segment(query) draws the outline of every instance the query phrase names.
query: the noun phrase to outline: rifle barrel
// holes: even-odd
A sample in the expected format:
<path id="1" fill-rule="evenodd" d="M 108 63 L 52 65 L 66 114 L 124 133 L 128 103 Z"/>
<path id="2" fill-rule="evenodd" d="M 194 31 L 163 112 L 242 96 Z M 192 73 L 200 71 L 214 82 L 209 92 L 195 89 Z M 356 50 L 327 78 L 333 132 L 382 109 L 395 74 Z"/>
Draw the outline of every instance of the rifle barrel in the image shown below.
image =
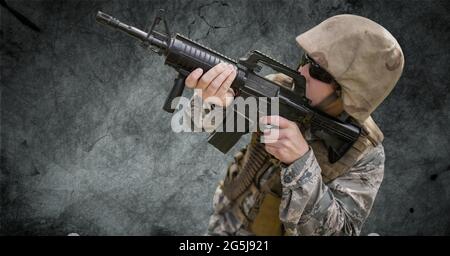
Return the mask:
<path id="1" fill-rule="evenodd" d="M 154 31 L 153 33 L 149 35 L 145 32 L 132 26 L 128 25 L 109 15 L 100 11 L 98 11 L 96 15 L 96 21 L 102 24 L 121 31 L 143 42 L 146 42 L 163 50 L 163 51 L 168 48 L 167 41 L 167 37 L 159 33 Z"/>

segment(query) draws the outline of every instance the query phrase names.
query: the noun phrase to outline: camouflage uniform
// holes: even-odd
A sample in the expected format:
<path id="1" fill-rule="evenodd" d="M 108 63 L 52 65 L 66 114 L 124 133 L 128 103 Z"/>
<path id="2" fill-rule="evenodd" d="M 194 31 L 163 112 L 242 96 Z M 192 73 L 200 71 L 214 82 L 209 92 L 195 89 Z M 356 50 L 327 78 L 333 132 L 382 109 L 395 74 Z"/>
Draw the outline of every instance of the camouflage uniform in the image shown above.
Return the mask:
<path id="1" fill-rule="evenodd" d="M 275 165 L 270 167 L 259 181 L 259 186 L 263 187 L 269 178 L 278 172 L 281 177 L 282 191 L 279 209 L 279 217 L 285 230 L 285 235 L 358 235 L 364 222 L 370 211 L 383 178 L 385 157 L 383 146 L 380 144 L 367 150 L 358 162 L 345 174 L 328 183 L 324 182 L 321 175 L 321 168 L 312 148 L 302 157 L 290 165 L 283 167 Z M 214 212 L 210 219 L 208 230 L 209 235 L 252 235 L 236 217 L 229 208 L 231 203 L 222 191 L 223 180 L 215 192 L 213 203 Z M 243 201 L 244 214 L 248 215 L 250 211 L 258 200 L 254 194 L 250 194 Z M 202 111 L 196 114 L 207 118 L 207 115 L 212 114 L 209 105 L 205 103 L 201 106 L 195 106 L 185 113 Z M 306 130 L 305 138 L 309 143 L 317 139 Z M 241 150 L 242 154 L 236 154 L 234 165 L 240 160 L 239 155 L 243 155 L 245 150 Z M 203 124 L 194 122 L 197 127 L 202 127 Z M 191 114 L 185 117 L 190 118 Z"/>
<path id="2" fill-rule="evenodd" d="M 383 179 L 385 156 L 382 144 L 383 136 L 370 115 L 389 93 L 400 77 L 404 63 L 403 54 L 399 45 L 389 32 L 374 22 L 359 16 L 349 15 L 339 15 L 328 19 L 312 29 L 297 37 L 297 42 L 310 56 L 334 77 L 341 87 L 341 94 L 332 104 L 333 108 L 321 109 L 331 115 L 344 111 L 362 126 L 364 133 L 350 151 L 336 164 L 328 164 L 326 151 L 318 139 L 306 128 L 301 130 L 310 147 L 307 153 L 288 166 L 274 161 L 254 179 L 251 187 L 239 197 L 238 203 L 227 196 L 226 184 L 228 179 L 241 171 L 242 162 L 250 161 L 247 156 L 252 149 L 251 145 L 258 147 L 257 134 L 253 134 L 252 143 L 235 156 L 234 162 L 230 164 L 225 180 L 219 184 L 213 199 L 214 212 L 210 219 L 208 230 L 209 235 L 251 235 L 256 234 L 254 212 L 263 211 L 265 204 L 261 196 L 262 188 L 269 187 L 273 189 L 264 195 L 276 194 L 281 200 L 272 200 L 277 207 L 275 211 L 284 235 L 359 235 L 363 224 L 369 214 L 380 186 Z M 209 111 L 214 111 L 208 104 L 198 105 L 192 104 L 190 109 L 185 112 L 190 119 L 193 112 L 201 112 L 202 117 L 207 117 Z M 205 128 L 203 123 L 193 120 L 194 125 Z M 261 226 L 270 225 L 268 221 L 257 223 Z M 271 158 L 261 151 L 265 158 Z M 277 82 L 277 77 L 269 78 Z"/>
<path id="3" fill-rule="evenodd" d="M 320 167 L 312 149 L 306 154 L 287 168 L 281 168 L 282 198 L 279 210 L 279 216 L 285 230 L 285 235 L 359 235 L 362 225 L 369 214 L 378 190 L 383 178 L 384 168 L 384 154 L 383 147 L 379 145 L 366 154 L 348 173 L 326 184 L 322 179 Z M 215 192 L 213 203 L 214 211 L 209 223 L 208 231 L 209 235 L 239 235 L 252 234 L 241 228 L 244 226 L 232 216 L 232 212 L 223 211 L 230 203 L 224 195 L 220 185 Z M 243 209 L 250 209 L 256 200 L 249 196 Z M 273 168 L 268 173 L 280 172 L 280 168 Z M 261 186 L 265 185 L 263 180 Z"/>

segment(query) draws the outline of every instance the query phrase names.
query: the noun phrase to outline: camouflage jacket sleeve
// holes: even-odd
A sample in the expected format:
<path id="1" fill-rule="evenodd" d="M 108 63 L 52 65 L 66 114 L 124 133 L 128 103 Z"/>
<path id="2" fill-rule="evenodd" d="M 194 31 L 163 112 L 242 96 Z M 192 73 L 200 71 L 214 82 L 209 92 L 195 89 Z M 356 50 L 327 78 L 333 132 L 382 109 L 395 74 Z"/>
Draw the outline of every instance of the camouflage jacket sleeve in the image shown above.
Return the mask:
<path id="1" fill-rule="evenodd" d="M 287 235 L 359 235 L 363 224 L 370 212 L 375 198 L 382 181 L 384 172 L 384 162 L 385 158 L 382 144 L 372 148 L 345 174 L 325 185 L 322 179 L 321 170 L 311 147 L 305 155 L 286 168 L 282 168 L 281 175 L 281 180 L 283 187 L 282 201 L 280 205 L 280 218 L 285 228 Z"/>

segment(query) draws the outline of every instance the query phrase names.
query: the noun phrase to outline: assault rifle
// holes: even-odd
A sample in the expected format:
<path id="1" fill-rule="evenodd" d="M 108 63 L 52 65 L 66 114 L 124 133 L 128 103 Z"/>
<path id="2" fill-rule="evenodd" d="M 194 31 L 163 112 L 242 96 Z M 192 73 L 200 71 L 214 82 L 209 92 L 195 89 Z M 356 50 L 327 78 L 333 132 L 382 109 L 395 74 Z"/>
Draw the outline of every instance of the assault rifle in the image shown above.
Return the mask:
<path id="1" fill-rule="evenodd" d="M 342 120 L 329 116 L 310 106 L 309 101 L 304 95 L 305 85 L 305 80 L 297 71 L 256 50 L 249 52 L 246 57 L 241 58 L 237 61 L 179 34 L 172 36 L 164 16 L 164 11 L 160 10 L 159 14 L 155 19 L 148 32 L 146 32 L 126 24 L 111 16 L 100 11 L 96 14 L 96 20 L 100 23 L 123 32 L 140 41 L 143 47 L 165 57 L 165 64 L 178 71 L 178 75 L 170 92 L 164 104 L 163 109 L 170 113 L 174 112 L 172 101 L 183 93 L 185 79 L 188 74 L 197 68 L 202 68 L 205 72 L 222 62 L 234 65 L 237 69 L 237 75 L 231 86 L 236 95 L 244 98 L 251 97 L 279 97 L 279 115 L 293 121 L 310 127 L 312 133 L 323 140 L 329 152 L 329 161 L 333 163 L 340 159 L 360 136 L 361 128 L 357 125 L 346 120 Z M 228 152 L 231 147 L 237 143 L 240 137 L 247 132 L 223 132 L 215 131 L 210 135 L 208 142 L 224 153 Z M 288 88 L 267 79 L 259 73 L 262 68 L 262 64 L 293 79 L 292 87 Z M 163 20 L 165 32 L 159 32 L 154 29 Z"/>

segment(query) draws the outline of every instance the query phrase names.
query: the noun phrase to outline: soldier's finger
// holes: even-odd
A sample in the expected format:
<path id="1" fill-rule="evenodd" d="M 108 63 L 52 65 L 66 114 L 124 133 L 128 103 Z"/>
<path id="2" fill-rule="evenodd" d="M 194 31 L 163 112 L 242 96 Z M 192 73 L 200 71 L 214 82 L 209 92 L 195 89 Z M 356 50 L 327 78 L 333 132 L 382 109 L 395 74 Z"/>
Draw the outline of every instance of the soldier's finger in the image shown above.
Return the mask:
<path id="1" fill-rule="evenodd" d="M 226 94 L 231 86 L 237 75 L 237 70 L 236 72 L 235 68 L 231 65 L 230 64 L 232 71 L 228 76 L 219 89 L 217 93 L 217 94 L 220 98 L 222 95 L 226 95 Z"/>
<path id="2" fill-rule="evenodd" d="M 271 144 L 278 143 L 281 138 L 280 135 L 280 130 L 276 129 L 272 129 L 268 130 L 265 130 L 264 133 L 263 137 L 264 143 L 269 144 Z"/>
<path id="3" fill-rule="evenodd" d="M 198 83 L 197 87 L 201 89 L 206 89 L 212 81 L 214 79 L 223 72 L 226 68 L 227 64 L 225 63 L 222 63 L 218 64 L 205 73 L 200 79 Z"/>
<path id="4" fill-rule="evenodd" d="M 228 106 L 234 101 L 235 95 L 233 91 L 234 90 L 231 90 L 227 91 L 224 95 L 226 102 L 226 106 Z"/>
<path id="5" fill-rule="evenodd" d="M 215 78 L 213 80 L 206 89 L 207 94 L 209 95 L 213 95 L 215 96 L 217 91 L 222 87 L 222 85 L 227 78 L 231 73 L 233 71 L 231 68 L 227 68 Z"/>
<path id="6" fill-rule="evenodd" d="M 283 129 L 276 127 L 270 127 L 263 130 L 264 134 L 265 135 L 278 136 L 280 140 L 281 139 L 284 138 L 288 138 L 290 133 L 290 130 L 286 128 L 281 128 Z"/>
<path id="7" fill-rule="evenodd" d="M 186 77 L 185 82 L 185 86 L 192 89 L 196 87 L 199 79 L 203 73 L 203 71 L 201 68 L 197 68 Z"/>
<path id="8" fill-rule="evenodd" d="M 264 116 L 260 118 L 260 123 L 264 125 L 268 125 L 267 124 L 279 127 L 280 128 L 286 128 L 290 126 L 292 122 L 280 116 Z"/>

